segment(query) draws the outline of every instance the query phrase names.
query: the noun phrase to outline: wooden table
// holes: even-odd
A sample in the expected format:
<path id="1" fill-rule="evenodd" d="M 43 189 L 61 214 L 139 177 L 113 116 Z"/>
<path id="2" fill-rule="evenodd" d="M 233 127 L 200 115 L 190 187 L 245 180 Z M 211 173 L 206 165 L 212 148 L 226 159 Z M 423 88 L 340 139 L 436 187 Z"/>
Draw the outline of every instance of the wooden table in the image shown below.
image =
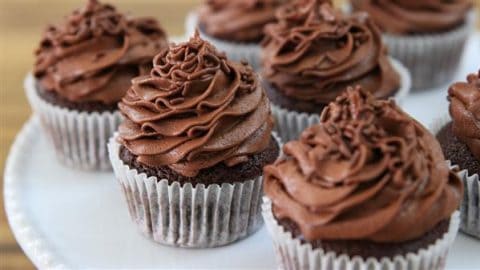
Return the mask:
<path id="1" fill-rule="evenodd" d="M 1 184 L 3 188 L 3 172 L 5 160 L 10 146 L 16 134 L 30 115 L 31 111 L 28 105 L 23 91 L 22 82 L 25 75 L 31 68 L 33 64 L 33 51 L 37 44 L 42 30 L 47 23 L 57 21 L 73 9 L 82 5 L 83 1 L 77 0 L 0 0 L 0 146 L 0 162 Z M 129 11 L 134 15 L 148 15 L 157 17 L 171 36 L 183 34 L 183 24 L 184 16 L 201 0 L 109 0 L 116 4 L 120 10 Z M 3 190 L 0 197 L 0 269 L 32 269 L 32 265 L 18 246 L 9 229 L 5 216 L 3 204 Z M 475 0 L 478 5 L 480 0 Z"/>

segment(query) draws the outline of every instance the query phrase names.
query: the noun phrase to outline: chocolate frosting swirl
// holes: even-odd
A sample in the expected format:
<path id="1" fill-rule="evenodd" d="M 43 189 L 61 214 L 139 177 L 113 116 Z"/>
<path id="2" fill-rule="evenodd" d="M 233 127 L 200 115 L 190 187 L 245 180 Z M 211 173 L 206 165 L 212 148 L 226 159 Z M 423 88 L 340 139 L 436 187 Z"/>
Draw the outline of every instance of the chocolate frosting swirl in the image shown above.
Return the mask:
<path id="1" fill-rule="evenodd" d="M 277 219 L 288 218 L 297 224 L 306 240 L 363 240 L 379 242 L 402 242 L 418 238 L 431 229 L 442 220 L 448 219 L 458 206 L 462 197 L 463 189 L 461 182 L 455 174 L 449 171 L 440 147 L 434 136 L 404 112 L 391 101 L 376 100 L 368 92 L 350 88 L 323 111 L 320 123 L 305 130 L 298 141 L 291 141 L 284 146 L 284 152 L 288 156 L 265 168 L 264 186 L 266 194 L 272 200 L 274 214 Z"/>
<path id="2" fill-rule="evenodd" d="M 67 100 L 75 102 L 88 102 L 92 101 L 113 104 L 119 101 L 125 93 L 132 78 L 147 72 L 152 58 L 167 45 L 165 33 L 154 19 L 146 18 L 130 19 L 117 12 L 113 5 L 101 4 L 95 0 L 90 0 L 84 9 L 74 11 L 61 25 L 47 27 L 39 48 L 36 52 L 36 59 L 34 74 L 43 89 L 49 91 L 54 91 Z"/>
<path id="3" fill-rule="evenodd" d="M 208 34 L 214 37 L 221 39 L 238 42 L 258 42 L 264 37 L 263 28 L 266 24 L 275 21 L 275 9 L 286 0 L 208 0 L 199 8 L 199 19 L 200 27 Z"/>
<path id="4" fill-rule="evenodd" d="M 230 62 L 223 53 L 219 53 L 211 44 L 201 39 L 197 34 L 188 42 L 174 45 L 154 58 L 153 67 L 149 75 L 138 77 L 133 80 L 132 86 L 119 104 L 119 108 L 126 118 L 119 130 L 121 143 L 132 153 L 137 156 L 137 161 L 150 166 L 167 166 L 184 176 L 193 177 L 201 170 L 223 162 L 229 167 L 247 161 L 251 155 L 265 150 L 270 143 L 273 124 L 268 100 L 252 68 L 245 64 Z"/>
<path id="5" fill-rule="evenodd" d="M 466 17 L 467 12 L 471 9 L 471 1 L 467 0 L 431 0 L 427 1 L 409 0 L 350 0 L 354 9 L 368 12 L 375 21 L 384 31 L 395 34 L 409 34 L 447 31 L 463 23 Z"/>
<path id="6" fill-rule="evenodd" d="M 264 71 L 263 75 L 267 82 L 287 97 L 303 101 L 309 101 L 324 105 L 333 100 L 344 91 L 348 85 L 360 85 L 365 89 L 371 92 L 378 98 L 386 98 L 392 96 L 398 89 L 400 84 L 398 75 L 390 64 L 378 29 L 365 13 L 360 13 L 349 15 L 345 15 L 334 9 L 329 1 L 313 0 L 299 0 L 279 8 L 277 15 L 278 22 L 265 27 L 266 37 L 263 42 L 263 63 Z"/>
<path id="7" fill-rule="evenodd" d="M 448 96 L 450 103 L 449 111 L 453 121 L 453 132 L 458 139 L 467 145 L 474 156 L 480 161 L 480 70 L 477 74 L 470 74 L 467 78 L 467 82 L 459 82 L 452 85 L 449 89 Z"/>

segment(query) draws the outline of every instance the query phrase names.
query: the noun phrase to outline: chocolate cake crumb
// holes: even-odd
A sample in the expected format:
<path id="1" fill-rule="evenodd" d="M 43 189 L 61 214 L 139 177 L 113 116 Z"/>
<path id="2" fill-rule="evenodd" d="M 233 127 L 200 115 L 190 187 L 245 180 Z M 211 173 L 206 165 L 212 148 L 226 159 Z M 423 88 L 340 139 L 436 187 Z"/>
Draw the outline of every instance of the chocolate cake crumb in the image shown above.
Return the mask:
<path id="1" fill-rule="evenodd" d="M 91 113 L 94 112 L 102 113 L 103 112 L 113 112 L 119 109 L 117 103 L 111 104 L 106 104 L 102 102 L 97 101 L 81 102 L 73 102 L 61 96 L 55 91 L 48 91 L 44 89 L 37 83 L 36 87 L 38 95 L 45 101 L 51 104 L 72 110 Z"/>
<path id="2" fill-rule="evenodd" d="M 171 169 L 167 166 L 153 167 L 138 162 L 135 155 L 130 152 L 126 147 L 122 146 L 120 148 L 119 156 L 122 161 L 131 168 L 135 169 L 140 173 L 144 173 L 149 176 L 155 176 L 159 179 L 167 179 L 170 184 L 174 182 L 179 182 L 182 186 L 187 183 L 191 183 L 194 187 L 197 184 L 206 184 L 204 185 L 216 184 L 242 182 L 255 178 L 263 174 L 263 167 L 274 162 L 279 155 L 279 146 L 276 140 L 272 137 L 269 146 L 263 151 L 250 157 L 248 161 L 229 168 L 224 163 L 220 163 L 210 168 L 201 170 L 197 176 L 193 177 L 187 177 L 179 174 Z"/>
<path id="3" fill-rule="evenodd" d="M 439 142 L 446 159 L 451 161 L 453 165 L 458 165 L 462 169 L 467 169 L 469 172 L 469 174 L 478 174 L 480 171 L 480 163 L 473 155 L 466 144 L 458 140 L 458 139 L 454 134 L 452 128 L 453 127 L 452 122 L 448 122 L 436 135 L 437 139 Z"/>
<path id="4" fill-rule="evenodd" d="M 420 238 L 401 243 L 379 243 L 371 241 L 361 240 L 321 240 L 309 241 L 305 240 L 295 222 L 294 222 L 289 219 L 282 219 L 278 222 L 285 230 L 291 232 L 293 237 L 300 239 L 304 243 L 310 243 L 313 248 L 321 248 L 327 252 L 333 251 L 337 254 L 347 254 L 351 257 L 355 256 L 359 256 L 363 258 L 374 257 L 378 259 L 385 257 L 393 258 L 398 255 L 405 255 L 409 253 L 416 253 L 419 249 L 425 248 L 434 243 L 444 235 L 449 230 L 449 219 L 439 222 L 435 227 Z"/>

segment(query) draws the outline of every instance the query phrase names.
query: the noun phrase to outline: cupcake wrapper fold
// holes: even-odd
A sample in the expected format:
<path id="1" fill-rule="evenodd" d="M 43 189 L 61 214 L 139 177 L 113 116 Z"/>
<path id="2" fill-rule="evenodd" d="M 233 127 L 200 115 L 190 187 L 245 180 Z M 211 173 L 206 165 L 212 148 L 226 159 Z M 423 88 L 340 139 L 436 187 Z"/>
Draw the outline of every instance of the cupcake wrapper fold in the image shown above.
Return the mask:
<path id="1" fill-rule="evenodd" d="M 284 142 L 290 141 L 298 138 L 302 131 L 312 125 L 319 123 L 320 119 L 319 115 L 301 112 L 298 112 L 291 110 L 272 104 L 272 111 L 275 121 L 275 130 Z M 393 97 L 400 106 L 408 95 L 411 87 L 411 80 L 409 72 L 400 62 L 394 59 L 390 58 L 393 67 L 399 75 L 401 80 L 400 87 L 397 92 Z"/>
<path id="2" fill-rule="evenodd" d="M 448 160 L 446 161 L 449 167 L 458 171 L 457 174 L 462 181 L 464 188 L 464 196 L 460 208 L 460 230 L 469 235 L 480 238 L 480 180 L 478 174 L 473 174 L 467 170 L 462 168 Z M 448 115 L 434 122 L 432 129 L 433 134 L 437 134 L 443 127 L 451 121 L 451 119 Z"/>
<path id="3" fill-rule="evenodd" d="M 271 104 L 272 114 L 274 118 L 275 122 L 275 130 L 279 135 L 283 141 L 287 142 L 298 138 L 302 131 L 311 126 L 320 122 L 320 116 L 317 114 L 302 113 L 291 110 L 289 110 L 273 104 Z"/>
<path id="4" fill-rule="evenodd" d="M 41 125 L 45 131 L 49 139 L 53 144 L 59 161 L 68 167 L 85 170 L 111 170 L 111 165 L 108 158 L 107 143 L 109 139 L 117 129 L 122 119 L 122 117 L 119 111 L 113 112 L 93 113 L 83 112 L 72 110 L 49 103 L 42 99 L 38 94 L 36 87 L 35 78 L 29 73 L 24 82 L 24 87 L 29 101 L 35 113 L 39 115 Z"/>
<path id="5" fill-rule="evenodd" d="M 478 174 L 469 175 L 469 172 L 466 170 L 460 170 L 457 174 L 463 182 L 464 188 L 464 196 L 460 207 L 461 215 L 460 217 L 461 221 L 460 226 L 460 230 L 465 233 L 475 237 L 480 238 L 480 182 Z M 450 161 L 447 161 L 450 168 L 460 169 L 457 165 L 452 165 Z"/>
<path id="6" fill-rule="evenodd" d="M 111 161 L 115 175 L 121 187 L 127 202 L 131 218 L 146 237 L 161 244 L 175 246 L 193 248 L 205 248 L 225 245 L 246 237 L 258 230 L 263 223 L 261 215 L 262 177 L 232 184 L 228 183 L 207 185 L 199 184 L 193 186 L 189 183 L 182 185 L 178 182 L 168 183 L 167 179 L 158 180 L 156 176 L 148 177 L 145 173 L 141 173 L 125 164 L 119 157 L 120 146 L 115 137 L 111 138 L 108 146 Z M 280 141 L 276 139 L 280 146 Z"/>
<path id="7" fill-rule="evenodd" d="M 384 34 L 383 38 L 391 56 L 399 60 L 410 70 L 412 77 L 412 88 L 416 90 L 434 88 L 445 84 L 451 81 L 456 74 L 464 49 L 467 40 L 475 25 L 475 11 L 468 14 L 465 24 L 451 31 L 439 34 L 430 34 L 410 36 L 397 36 L 389 34 Z"/>
<path id="8" fill-rule="evenodd" d="M 265 197 L 262 206 L 262 212 L 267 229 L 273 240 L 278 265 L 283 269 L 322 270 L 359 270 L 363 269 L 376 270 L 436 270 L 444 268 L 448 251 L 456 236 L 460 220 L 458 211 L 451 215 L 449 229 L 440 239 L 426 249 L 422 249 L 415 253 L 409 253 L 404 256 L 397 256 L 392 259 L 387 257 L 381 259 L 377 259 L 373 257 L 364 259 L 358 256 L 350 257 L 344 254 L 339 255 L 334 252 L 327 252 L 320 248 L 313 249 L 310 244 L 302 244 L 300 240 L 292 237 L 291 233 L 286 231 L 278 223 L 273 215 L 271 201 Z"/>
<path id="9" fill-rule="evenodd" d="M 235 61 L 239 62 L 243 60 L 247 61 L 255 70 L 259 69 L 261 65 L 260 61 L 261 57 L 261 46 L 257 43 L 248 43 L 230 42 L 225 40 L 221 40 L 217 38 L 211 36 L 202 31 L 198 25 L 198 15 L 194 12 L 192 12 L 187 15 L 186 22 L 186 31 L 187 37 L 192 36 L 197 27 L 201 36 L 206 40 L 213 44 L 218 50 L 226 53 L 229 59 Z"/>

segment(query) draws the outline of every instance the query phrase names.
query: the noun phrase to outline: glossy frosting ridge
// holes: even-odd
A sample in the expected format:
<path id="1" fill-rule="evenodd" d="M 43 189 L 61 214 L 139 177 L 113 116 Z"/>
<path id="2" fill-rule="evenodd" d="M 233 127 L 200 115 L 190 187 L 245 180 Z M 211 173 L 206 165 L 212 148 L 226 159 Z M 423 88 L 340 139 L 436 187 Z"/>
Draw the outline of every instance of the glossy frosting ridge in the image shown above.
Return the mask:
<path id="1" fill-rule="evenodd" d="M 418 123 L 396 106 L 395 102 L 376 100 L 369 92 L 350 88 L 344 94 L 328 105 L 322 114 L 320 123 L 305 130 L 297 141 L 288 142 L 284 147 L 286 157 L 265 168 L 264 187 L 267 196 L 272 200 L 274 214 L 277 219 L 289 219 L 297 224 L 304 238 L 308 240 L 365 240 L 377 242 L 402 242 L 418 238 L 431 229 L 441 221 L 449 218 L 459 205 L 463 192 L 462 184 L 456 175 L 449 170 L 439 145 L 434 136 Z"/>
<path id="2" fill-rule="evenodd" d="M 473 155 L 480 161 L 480 71 L 476 74 L 470 74 L 467 78 L 467 82 L 458 82 L 449 87 L 448 96 L 450 103 L 449 111 L 453 121 L 453 131 L 456 137 L 468 146 Z"/>
<path id="3" fill-rule="evenodd" d="M 244 63 L 229 62 L 224 53 L 219 52 L 209 43 L 201 39 L 197 34 L 187 42 L 174 45 L 154 58 L 153 67 L 149 75 L 134 78 L 132 86 L 119 104 L 119 108 L 126 118 L 119 130 L 121 143 L 136 156 L 138 161 L 149 166 L 167 166 L 182 175 L 190 177 L 197 175 L 200 170 L 208 168 L 222 162 L 229 167 L 247 161 L 251 155 L 265 150 L 270 143 L 273 124 L 269 102 L 251 67 Z"/>
<path id="4" fill-rule="evenodd" d="M 330 1 L 312 0 L 297 0 L 280 7 L 277 12 L 277 22 L 270 24 L 265 27 L 266 38 L 262 41 L 263 51 L 263 76 L 267 82 L 284 95 L 291 98 L 303 101 L 309 101 L 325 105 L 332 101 L 345 90 L 347 86 L 359 85 L 371 92 L 378 98 L 386 98 L 394 95 L 400 85 L 400 80 L 399 76 L 390 63 L 378 29 L 369 17 L 364 13 L 356 13 L 348 16 L 333 8 Z"/>
<path id="5" fill-rule="evenodd" d="M 258 42 L 264 37 L 263 28 L 266 24 L 275 21 L 275 9 L 286 0 L 206 0 L 199 10 L 199 19 L 200 27 L 208 34 L 214 37 L 221 39 L 238 42 Z"/>
<path id="6" fill-rule="evenodd" d="M 36 52 L 36 61 L 34 69 L 34 74 L 43 90 L 54 91 L 67 100 L 75 102 L 86 102 L 93 101 L 111 104 L 118 102 L 125 93 L 132 78 L 147 72 L 152 58 L 167 46 L 166 35 L 155 20 L 150 18 L 129 18 L 118 12 L 112 5 L 102 4 L 95 0 L 90 0 L 84 8 L 76 10 L 65 19 L 63 23 L 49 26 L 45 31 L 40 45 Z"/>
<path id="7" fill-rule="evenodd" d="M 354 9 L 368 12 L 380 27 L 387 32 L 395 34 L 412 34 L 447 31 L 463 23 L 467 14 L 472 7 L 471 0 L 431 0 L 427 1 L 409 0 L 350 0 Z"/>

